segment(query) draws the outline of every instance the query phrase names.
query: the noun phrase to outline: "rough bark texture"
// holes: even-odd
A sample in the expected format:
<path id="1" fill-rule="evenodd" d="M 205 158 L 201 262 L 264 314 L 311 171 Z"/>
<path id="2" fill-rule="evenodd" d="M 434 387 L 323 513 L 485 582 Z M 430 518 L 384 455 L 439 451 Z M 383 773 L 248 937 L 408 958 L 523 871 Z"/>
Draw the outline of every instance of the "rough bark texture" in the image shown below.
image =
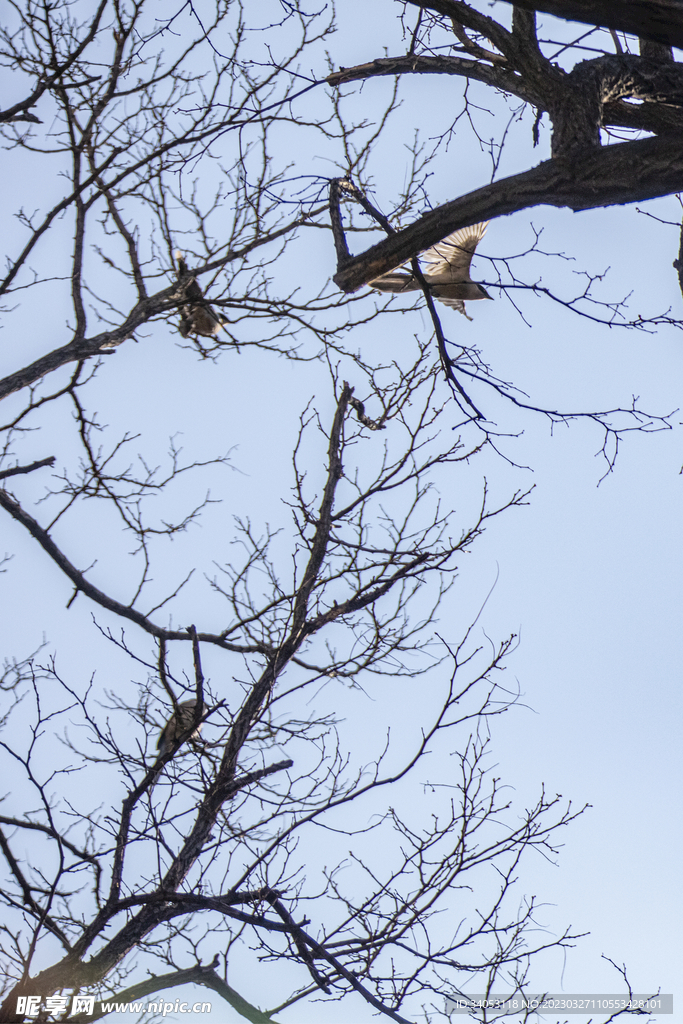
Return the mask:
<path id="1" fill-rule="evenodd" d="M 671 45 L 642 38 L 639 41 L 639 52 L 642 57 L 658 60 L 673 61 L 673 51 Z"/>
<path id="2" fill-rule="evenodd" d="M 516 5 L 530 10 L 545 12 L 560 18 L 615 29 L 683 49 L 683 3 L 677 0 L 582 0 L 515 0 Z"/>
<path id="3" fill-rule="evenodd" d="M 529 171 L 500 180 L 436 208 L 403 230 L 388 238 L 356 257 L 334 276 L 334 280 L 343 291 L 352 292 L 373 278 L 397 266 L 459 228 L 538 205 L 565 207 L 577 211 L 641 201 L 683 190 L 683 136 L 664 136 L 595 149 L 586 153 L 581 161 L 555 159 L 546 161 Z"/>
<path id="4" fill-rule="evenodd" d="M 683 45 L 683 3 L 664 2 L 611 4 L 577 3 L 514 4 L 511 31 L 461 0 L 407 0 L 426 14 L 446 17 L 467 56 L 418 54 L 380 58 L 353 68 L 341 68 L 327 78 L 333 86 L 383 75 L 444 74 L 472 79 L 516 96 L 537 109 L 537 123 L 545 112 L 552 122 L 551 151 L 553 159 L 525 172 L 491 184 L 434 209 L 407 228 L 340 266 L 334 281 L 345 291 L 351 291 L 392 269 L 459 228 L 538 205 L 564 206 L 578 210 L 642 201 L 679 191 L 683 186 L 683 66 L 671 60 L 671 43 L 676 41 L 656 26 L 680 27 Z M 642 34 L 640 55 L 624 53 L 617 39 L 618 51 L 580 62 L 568 70 L 548 59 L 540 49 L 536 32 L 536 8 L 569 18 L 585 16 L 588 21 Z M 603 147 L 603 129 L 623 127 L 657 133 L 660 137 Z M 602 18 L 603 9 L 620 12 L 610 20 Z M 488 40 L 494 49 L 481 44 Z"/>

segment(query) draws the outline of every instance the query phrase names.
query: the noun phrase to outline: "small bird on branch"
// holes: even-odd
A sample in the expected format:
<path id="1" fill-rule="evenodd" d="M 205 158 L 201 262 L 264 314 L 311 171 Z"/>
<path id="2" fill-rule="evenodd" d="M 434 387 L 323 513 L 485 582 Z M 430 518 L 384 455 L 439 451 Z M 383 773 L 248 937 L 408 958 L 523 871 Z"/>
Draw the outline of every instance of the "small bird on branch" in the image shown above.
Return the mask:
<path id="1" fill-rule="evenodd" d="M 183 301 L 180 308 L 181 320 L 179 331 L 184 338 L 193 334 L 205 337 L 213 337 L 219 333 L 225 321 L 220 315 L 215 312 L 205 299 L 195 276 L 189 276 L 190 272 L 181 252 L 177 250 L 174 254 L 178 267 L 179 288 L 177 297 Z"/>
<path id="2" fill-rule="evenodd" d="M 421 254 L 428 266 L 423 275 L 433 297 L 448 306 L 457 310 L 471 320 L 465 309 L 464 300 L 492 299 L 483 286 L 472 281 L 470 274 L 470 264 L 476 248 L 486 231 L 488 221 L 457 230 Z M 368 282 L 371 287 L 381 291 L 397 293 L 421 290 L 421 286 L 413 275 L 392 271 Z"/>
<path id="3" fill-rule="evenodd" d="M 179 703 L 177 711 L 173 713 L 159 735 L 157 743 L 158 759 L 162 758 L 173 749 L 177 742 L 191 727 L 195 718 L 195 711 L 197 703 L 195 698 Z M 185 738 L 191 740 L 197 738 L 201 731 L 203 723 L 200 722 L 191 734 Z"/>

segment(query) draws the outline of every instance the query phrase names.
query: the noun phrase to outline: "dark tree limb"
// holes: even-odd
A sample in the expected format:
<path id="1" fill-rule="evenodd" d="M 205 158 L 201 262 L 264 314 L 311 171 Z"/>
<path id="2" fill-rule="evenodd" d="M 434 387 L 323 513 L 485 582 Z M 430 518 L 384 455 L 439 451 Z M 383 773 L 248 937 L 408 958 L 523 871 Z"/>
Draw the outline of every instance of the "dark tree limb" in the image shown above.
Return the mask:
<path id="1" fill-rule="evenodd" d="M 513 34 L 492 18 L 476 10 L 462 0 L 408 0 L 408 2 L 420 8 L 443 14 L 458 23 L 465 28 L 485 36 L 506 56 L 515 48 Z"/>
<path id="2" fill-rule="evenodd" d="M 677 0 L 587 0 L 505 0 L 528 10 L 541 11 L 563 19 L 614 29 L 683 49 L 683 4 Z M 422 3 L 418 0 L 408 0 L 417 6 L 440 10 L 449 6 L 449 0 L 435 0 L 429 3 Z"/>
<path id="3" fill-rule="evenodd" d="M 349 251 L 343 227 L 340 206 L 341 196 L 347 189 L 348 182 L 344 179 L 333 179 L 330 184 L 329 209 L 331 225 L 337 260 L 337 269 L 342 269 L 352 258 Z"/>
<path id="4" fill-rule="evenodd" d="M 27 474 L 46 466 L 53 466 L 55 461 L 55 455 L 41 460 L 36 461 L 26 466 L 18 466 L 0 471 L 0 479 L 4 479 L 14 475 Z"/>
<path id="5" fill-rule="evenodd" d="M 44 928 L 58 939 L 65 950 L 70 951 L 70 944 L 67 936 L 50 914 L 36 902 L 33 895 L 35 888 L 22 869 L 19 862 L 12 852 L 10 845 L 1 828 L 0 830 L 0 849 L 7 863 L 9 870 L 22 894 L 22 903 L 27 913 Z"/>
<path id="6" fill-rule="evenodd" d="M 410 74 L 441 74 L 475 80 L 513 95 L 534 106 L 541 115 L 554 105 L 547 100 L 557 91 L 553 86 L 542 88 L 527 75 L 521 75 L 509 67 L 492 66 L 482 62 L 449 55 L 410 55 L 375 59 L 370 62 L 347 68 L 342 68 L 328 76 L 327 82 L 333 86 L 380 77 Z M 637 105 L 624 102 L 611 94 L 611 88 L 607 96 L 603 96 L 601 110 L 596 113 L 603 126 L 623 127 L 655 133 L 683 131 L 683 112 L 679 106 L 665 103 L 648 102 Z M 646 70 L 643 63 L 632 55 L 622 55 L 618 59 L 626 94 L 639 98 L 652 99 L 652 90 L 647 94 L 642 82 L 639 88 L 633 77 L 634 72 Z M 563 80 L 557 100 L 560 104 L 571 79 L 571 74 Z M 585 62 L 579 67 L 603 66 L 607 63 L 602 57 L 594 61 Z M 681 68 L 678 64 L 672 74 L 681 77 Z M 665 76 L 667 68 L 658 68 L 658 77 Z M 577 77 L 586 73 L 579 70 Z"/>
<path id="7" fill-rule="evenodd" d="M 535 105 L 542 102 L 540 95 L 530 87 L 526 80 L 509 68 L 451 55 L 403 55 L 395 57 L 384 57 L 362 64 L 347 68 L 341 68 L 328 76 L 327 81 L 332 86 L 379 77 L 409 74 L 446 74 L 475 80 L 513 94 Z"/>
<path id="8" fill-rule="evenodd" d="M 112 354 L 119 345 L 132 337 L 137 329 L 155 317 L 176 310 L 182 297 L 177 295 L 177 283 L 139 300 L 119 326 L 89 338 L 74 340 L 40 357 L 32 363 L 0 380 L 0 400 L 43 379 L 46 375 L 70 363 Z M 297 216 L 283 226 L 256 238 L 250 243 L 192 270 L 192 274 L 198 276 L 223 268 L 230 262 L 240 260 L 254 250 L 287 235 L 299 226 L 308 222 L 309 216 Z M 48 219 L 50 223 L 75 199 L 73 195 L 54 208 Z M 324 208 L 311 211 L 310 217 L 321 212 Z M 5 285 L 11 279 L 13 272 L 5 280 Z M 48 220 L 41 231 L 47 229 Z"/>
<path id="9" fill-rule="evenodd" d="M 109 0 L 101 0 L 93 16 L 92 22 L 88 31 L 73 51 L 48 75 L 38 77 L 38 84 L 27 98 L 0 112 L 0 123 L 10 123 L 20 121 L 36 123 L 43 123 L 40 119 L 29 112 L 41 96 L 63 78 L 66 72 L 74 65 L 98 32 L 102 16 Z"/>
<path id="10" fill-rule="evenodd" d="M 82 1024 L 99 1019 L 108 1012 L 102 1009 L 102 1002 L 119 1004 L 136 1002 L 143 997 L 187 984 L 201 985 L 216 992 L 244 1018 L 252 1024 L 278 1024 L 269 1014 L 261 1011 L 246 1000 L 217 974 L 218 955 L 211 964 L 204 965 L 200 964 L 190 968 L 152 977 L 117 993 L 99 1002 L 100 1010 L 95 1009 L 94 1013 L 71 1015 L 70 1020 L 77 1024 Z"/>
<path id="11" fill-rule="evenodd" d="M 316 969 L 313 959 L 303 939 L 301 926 L 296 923 L 278 896 L 276 892 L 270 891 L 265 894 L 265 899 L 273 908 L 290 930 L 298 952 L 303 961 L 306 965 L 312 978 L 317 986 L 328 995 L 330 994 L 329 986 Z"/>
<path id="12" fill-rule="evenodd" d="M 74 845 L 66 838 L 57 832 L 53 827 L 12 817 L 9 817 L 0 815 L 0 823 L 12 826 L 14 828 L 29 830 L 40 832 L 54 839 L 76 856 L 79 861 L 87 862 L 95 866 L 99 863 L 96 856 Z"/>
<path id="13" fill-rule="evenodd" d="M 664 136 L 590 150 L 578 161 L 555 159 L 544 162 L 530 170 L 492 183 L 434 209 L 407 227 L 355 257 L 333 279 L 344 292 L 353 292 L 371 280 L 407 261 L 459 228 L 541 205 L 569 208 L 578 211 L 636 202 L 671 194 L 683 190 L 683 136 Z"/>
<path id="14" fill-rule="evenodd" d="M 673 51 L 671 46 L 664 43 L 654 41 L 649 39 L 639 38 L 639 52 L 641 56 L 650 59 L 660 61 L 673 62 Z"/>
<path id="15" fill-rule="evenodd" d="M 192 635 L 186 630 L 169 630 L 157 625 L 143 613 L 112 598 L 86 579 L 85 575 L 75 567 L 54 541 L 48 532 L 20 504 L 12 494 L 0 487 L 0 505 L 36 539 L 43 549 L 74 585 L 77 593 L 81 592 L 100 606 L 140 626 L 145 632 L 163 641 L 174 640 L 192 640 Z M 197 641 L 216 644 L 226 650 L 230 650 L 240 653 L 268 653 L 262 645 L 242 645 L 229 643 L 222 635 L 199 633 L 196 636 Z"/>

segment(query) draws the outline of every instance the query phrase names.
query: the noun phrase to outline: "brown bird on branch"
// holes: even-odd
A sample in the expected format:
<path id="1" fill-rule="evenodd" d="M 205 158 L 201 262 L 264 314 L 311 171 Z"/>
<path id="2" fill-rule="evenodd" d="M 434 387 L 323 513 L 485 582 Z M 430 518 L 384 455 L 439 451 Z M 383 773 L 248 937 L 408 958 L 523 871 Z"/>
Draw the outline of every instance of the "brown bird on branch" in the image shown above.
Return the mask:
<path id="1" fill-rule="evenodd" d="M 184 338 L 192 334 L 205 337 L 214 337 L 222 328 L 225 319 L 215 312 L 205 299 L 195 276 L 188 276 L 190 272 L 181 252 L 177 250 L 174 254 L 178 267 L 179 289 L 176 297 L 182 300 L 182 304 L 180 308 L 181 320 L 179 331 Z"/>
<path id="2" fill-rule="evenodd" d="M 477 246 L 486 231 L 488 221 L 460 229 L 425 251 L 422 256 L 428 265 L 423 274 L 431 294 L 442 303 L 457 310 L 471 320 L 465 309 L 464 300 L 492 299 L 483 286 L 472 281 L 470 274 L 470 264 Z M 392 271 L 368 282 L 371 287 L 381 291 L 397 293 L 421 290 L 421 286 L 413 275 Z"/>
<path id="3" fill-rule="evenodd" d="M 173 749 L 177 742 L 191 727 L 195 718 L 195 710 L 198 702 L 194 698 L 180 703 L 176 712 L 172 714 L 169 720 L 161 731 L 157 741 L 158 759 L 162 758 Z M 186 740 L 196 739 L 200 733 L 203 725 L 201 721 Z"/>

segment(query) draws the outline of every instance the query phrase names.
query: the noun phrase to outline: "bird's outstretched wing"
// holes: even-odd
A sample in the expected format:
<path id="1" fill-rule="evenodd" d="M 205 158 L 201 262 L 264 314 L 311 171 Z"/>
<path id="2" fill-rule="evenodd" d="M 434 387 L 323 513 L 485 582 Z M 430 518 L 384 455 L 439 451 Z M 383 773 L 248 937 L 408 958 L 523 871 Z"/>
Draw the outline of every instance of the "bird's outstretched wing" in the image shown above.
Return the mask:
<path id="1" fill-rule="evenodd" d="M 420 258 L 426 263 L 423 271 L 426 284 L 434 298 L 464 315 L 469 320 L 473 319 L 466 313 L 464 300 L 491 299 L 484 287 L 472 281 L 470 274 L 470 264 L 477 246 L 486 231 L 488 221 L 458 230 L 422 253 Z M 380 291 L 398 293 L 419 290 L 420 286 L 412 274 L 392 271 L 368 282 L 370 286 Z"/>
<path id="2" fill-rule="evenodd" d="M 438 243 L 428 249 L 421 256 L 427 263 L 426 274 L 436 276 L 446 274 L 467 282 L 471 280 L 469 270 L 472 258 L 478 244 L 484 235 L 489 222 L 487 221 L 457 230 Z"/>

